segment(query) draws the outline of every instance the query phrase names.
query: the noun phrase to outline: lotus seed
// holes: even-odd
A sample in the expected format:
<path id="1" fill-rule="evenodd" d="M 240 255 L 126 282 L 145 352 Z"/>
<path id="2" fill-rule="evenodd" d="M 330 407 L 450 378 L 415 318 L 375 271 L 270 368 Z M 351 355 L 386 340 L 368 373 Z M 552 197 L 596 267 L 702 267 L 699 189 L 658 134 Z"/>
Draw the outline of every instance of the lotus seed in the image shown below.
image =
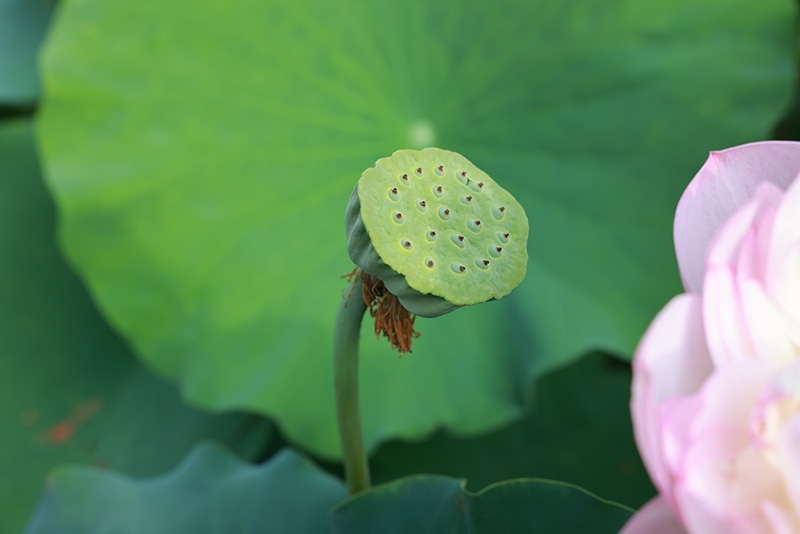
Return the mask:
<path id="1" fill-rule="evenodd" d="M 493 258 L 498 258 L 502 257 L 503 248 L 500 246 L 490 246 L 488 250 L 490 256 L 495 257 Z"/>
<path id="2" fill-rule="evenodd" d="M 474 191 L 477 192 L 481 192 L 484 186 L 483 182 L 469 181 L 467 185 Z"/>
<path id="3" fill-rule="evenodd" d="M 451 217 L 451 212 L 448 208 L 440 207 L 438 212 L 439 216 L 443 221 L 448 221 Z"/>
<path id="4" fill-rule="evenodd" d="M 443 165 L 438 165 L 440 166 L 436 167 L 435 172 L 438 176 L 443 176 L 445 173 Z"/>
<path id="5" fill-rule="evenodd" d="M 392 215 L 392 220 L 397 224 L 403 224 L 405 221 L 404 217 L 402 213 L 398 211 L 394 211 Z"/>
<path id="6" fill-rule="evenodd" d="M 435 231 L 431 230 L 427 230 L 429 231 L 426 234 L 426 239 L 430 242 L 434 241 L 437 239 L 437 235 Z"/>
<path id="7" fill-rule="evenodd" d="M 434 195 L 438 198 L 441 198 L 443 195 L 444 194 L 443 189 L 441 186 L 435 186 L 433 187 L 433 191 Z"/>
<path id="8" fill-rule="evenodd" d="M 496 205 L 493 205 L 491 210 L 494 218 L 499 221 L 503 219 L 505 216 L 505 208 L 502 206 Z"/>
<path id="9" fill-rule="evenodd" d="M 501 243 L 506 244 L 510 241 L 509 240 L 510 234 L 506 232 L 498 231 L 496 235 Z"/>
<path id="10" fill-rule="evenodd" d="M 407 174 L 403 174 L 400 176 L 400 180 L 406 183 L 408 183 L 408 176 Z"/>
<path id="11" fill-rule="evenodd" d="M 463 204 L 470 205 L 472 204 L 473 197 L 472 196 L 462 195 L 460 198 L 460 200 Z"/>
<path id="12" fill-rule="evenodd" d="M 435 267 L 435 262 L 432 258 L 428 257 L 426 259 L 425 257 L 424 263 L 428 268 L 432 268 L 431 269 Z"/>
<path id="13" fill-rule="evenodd" d="M 464 243 L 465 239 L 463 235 L 453 234 L 450 238 L 453 243 L 460 248 L 464 249 Z"/>
<path id="14" fill-rule="evenodd" d="M 408 250 L 412 250 L 414 247 L 412 242 L 407 239 L 405 239 L 401 241 L 401 245 L 404 249 Z"/>
<path id="15" fill-rule="evenodd" d="M 454 273 L 458 274 L 462 274 L 466 273 L 467 268 L 464 265 L 457 262 L 453 262 L 451 265 L 451 269 Z"/>
<path id="16" fill-rule="evenodd" d="M 458 181 L 465 185 L 466 185 L 468 181 L 467 174 L 465 171 L 461 171 L 456 174 L 456 177 Z"/>
<path id="17" fill-rule="evenodd" d="M 395 187 L 389 190 L 387 194 L 388 194 L 389 199 L 396 202 L 400 199 L 400 195 L 398 189 Z"/>
<path id="18" fill-rule="evenodd" d="M 422 167 L 417 167 L 414 172 L 417 176 L 422 177 L 423 175 L 423 171 Z"/>
<path id="19" fill-rule="evenodd" d="M 482 230 L 481 222 L 479 220 L 469 219 L 465 223 L 467 228 L 471 231 L 475 233 L 480 233 Z"/>
<path id="20" fill-rule="evenodd" d="M 417 209 L 418 207 L 419 211 L 424 213 L 426 210 L 427 206 L 425 201 L 423 200 L 418 200 L 417 202 L 416 200 Z"/>
<path id="21" fill-rule="evenodd" d="M 487 270 L 489 267 L 490 261 L 484 258 L 478 257 L 475 261 L 477 267 L 481 269 L 482 270 Z"/>

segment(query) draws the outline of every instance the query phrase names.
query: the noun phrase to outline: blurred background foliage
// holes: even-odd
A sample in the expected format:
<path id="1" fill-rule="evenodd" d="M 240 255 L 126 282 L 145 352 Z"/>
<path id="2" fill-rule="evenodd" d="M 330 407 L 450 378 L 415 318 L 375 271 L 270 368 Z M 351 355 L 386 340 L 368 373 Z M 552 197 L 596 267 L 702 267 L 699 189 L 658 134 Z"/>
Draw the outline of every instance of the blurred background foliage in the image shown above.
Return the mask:
<path id="1" fill-rule="evenodd" d="M 285 444 L 311 455 L 324 469 L 339 476 L 330 355 L 333 314 L 349 270 L 342 224 L 345 201 L 362 170 L 397 149 L 433 145 L 461 152 L 517 196 L 531 220 L 529 273 L 524 284 L 508 298 L 416 324 L 424 334 L 401 360 L 364 328 L 361 374 L 365 431 L 377 483 L 423 471 L 465 479 L 472 492 L 505 478 L 544 477 L 576 484 L 604 497 L 636 508 L 654 494 L 633 444 L 627 407 L 632 349 L 655 313 L 680 287 L 672 250 L 671 227 L 674 204 L 709 150 L 765 138 L 786 109 L 775 135 L 795 139 L 798 121 L 789 107 L 792 94 L 794 7 L 789 1 L 683 0 L 661 5 L 621 0 L 607 2 L 345 1 L 194 2 L 191 10 L 176 2 L 0 0 L 0 259 L 3 263 L 0 398 L 7 439 L 0 453 L 0 532 L 19 532 L 31 517 L 49 469 L 73 462 L 141 478 L 165 473 L 184 459 L 212 478 L 219 473 L 202 465 L 210 449 L 191 448 L 204 439 L 216 440 L 242 461 L 271 461 Z M 55 493 L 44 499 L 34 529 L 46 524 L 60 494 L 68 502 L 92 485 L 93 475 L 77 470 L 54 474 Z M 219 472 L 242 473 L 244 468 L 230 459 Z M 301 467 L 270 474 L 294 480 Z M 181 480 L 181 467 L 168 480 Z"/>

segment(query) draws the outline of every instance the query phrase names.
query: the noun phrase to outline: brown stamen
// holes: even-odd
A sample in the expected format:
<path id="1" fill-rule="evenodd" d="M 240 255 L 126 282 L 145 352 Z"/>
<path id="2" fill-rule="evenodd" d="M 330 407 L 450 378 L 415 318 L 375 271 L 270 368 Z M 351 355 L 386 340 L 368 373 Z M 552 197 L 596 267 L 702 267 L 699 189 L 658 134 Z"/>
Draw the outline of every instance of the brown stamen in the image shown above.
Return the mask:
<path id="1" fill-rule="evenodd" d="M 348 278 L 349 290 L 344 306 L 345 308 L 349 304 L 350 298 L 354 289 L 355 285 L 356 276 L 360 273 L 360 269 L 356 266 L 351 272 L 341 276 L 340 278 Z"/>
<path id="2" fill-rule="evenodd" d="M 401 355 L 411 351 L 412 338 L 419 337 L 420 333 L 416 332 L 413 327 L 416 316 L 411 315 L 409 311 L 403 307 L 396 295 L 392 294 L 380 279 L 361 271 L 362 285 L 362 295 L 369 308 L 370 315 L 375 319 L 375 333 L 379 339 L 382 333 L 389 341 L 393 349 L 397 349 Z"/>

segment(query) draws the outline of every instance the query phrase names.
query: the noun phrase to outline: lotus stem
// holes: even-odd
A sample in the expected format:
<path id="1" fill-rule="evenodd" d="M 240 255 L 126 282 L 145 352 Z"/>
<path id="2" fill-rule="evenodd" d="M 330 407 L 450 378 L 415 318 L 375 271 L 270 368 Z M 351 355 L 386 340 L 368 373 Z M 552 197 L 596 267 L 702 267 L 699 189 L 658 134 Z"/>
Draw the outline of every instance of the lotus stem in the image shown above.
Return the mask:
<path id="1" fill-rule="evenodd" d="M 362 282 L 358 272 L 354 272 L 353 285 L 343 296 L 336 314 L 334 340 L 334 376 L 336 409 L 344 463 L 346 485 L 351 495 L 370 487 L 371 480 L 367 456 L 363 439 L 359 401 L 358 378 L 358 364 L 359 356 L 358 349 L 360 328 L 367 306 L 362 297 Z"/>

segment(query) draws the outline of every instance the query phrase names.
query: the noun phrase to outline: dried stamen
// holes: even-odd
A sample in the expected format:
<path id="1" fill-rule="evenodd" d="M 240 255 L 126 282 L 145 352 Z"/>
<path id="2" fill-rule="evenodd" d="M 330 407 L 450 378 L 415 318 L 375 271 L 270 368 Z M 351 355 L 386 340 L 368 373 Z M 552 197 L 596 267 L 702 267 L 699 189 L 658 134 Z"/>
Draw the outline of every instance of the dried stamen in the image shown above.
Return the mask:
<path id="1" fill-rule="evenodd" d="M 419 337 L 420 333 L 416 332 L 413 327 L 416 316 L 412 316 L 410 312 L 404 308 L 397 297 L 389 291 L 381 280 L 362 271 L 361 275 L 362 283 L 362 293 L 364 300 L 369 307 L 370 316 L 375 319 L 375 333 L 379 339 L 382 333 L 389 341 L 393 349 L 397 349 L 401 355 L 411 351 L 412 338 Z"/>
<path id="2" fill-rule="evenodd" d="M 355 286 L 356 276 L 360 275 L 360 271 L 359 267 L 355 267 L 351 272 L 341 276 L 340 278 L 348 278 L 349 290 L 344 306 L 345 308 L 349 303 L 350 299 Z"/>

